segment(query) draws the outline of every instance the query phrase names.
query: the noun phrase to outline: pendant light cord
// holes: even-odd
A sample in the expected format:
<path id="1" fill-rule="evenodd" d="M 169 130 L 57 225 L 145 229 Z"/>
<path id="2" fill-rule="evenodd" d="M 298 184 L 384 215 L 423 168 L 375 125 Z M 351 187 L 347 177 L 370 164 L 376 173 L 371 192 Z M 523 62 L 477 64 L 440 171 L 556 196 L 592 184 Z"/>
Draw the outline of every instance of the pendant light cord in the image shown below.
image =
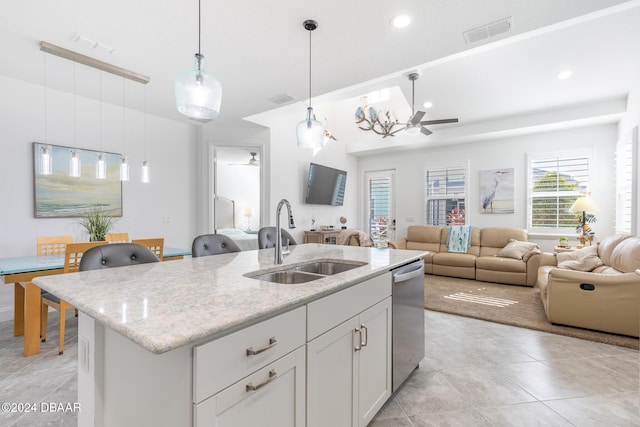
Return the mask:
<path id="1" fill-rule="evenodd" d="M 309 108 L 311 108 L 311 92 L 312 70 L 311 72 L 312 64 L 312 47 L 311 42 L 312 36 L 312 32 L 313 31 L 309 30 Z"/>
<path id="2" fill-rule="evenodd" d="M 201 0 L 198 0 L 198 9 L 199 7 L 198 18 L 198 55 L 201 55 Z"/>
<path id="3" fill-rule="evenodd" d="M 48 134 L 47 129 L 47 56 L 45 53 L 44 58 L 44 112 L 44 128 L 45 136 L 44 140 L 46 145 L 48 140 L 47 135 Z"/>

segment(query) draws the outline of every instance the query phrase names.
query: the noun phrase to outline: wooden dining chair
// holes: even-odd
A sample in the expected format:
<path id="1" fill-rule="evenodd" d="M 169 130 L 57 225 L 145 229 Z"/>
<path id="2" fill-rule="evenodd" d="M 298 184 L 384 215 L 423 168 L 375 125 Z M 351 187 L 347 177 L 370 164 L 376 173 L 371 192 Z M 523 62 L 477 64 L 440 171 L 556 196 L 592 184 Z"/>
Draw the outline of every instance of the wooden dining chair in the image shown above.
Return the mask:
<path id="1" fill-rule="evenodd" d="M 48 310 L 50 306 L 59 311 L 59 355 L 63 354 L 64 348 L 64 338 L 65 330 L 66 310 L 75 308 L 70 304 L 49 292 L 42 293 L 41 318 L 41 323 L 40 327 L 41 333 L 41 341 L 45 343 L 47 330 Z M 64 273 L 79 272 L 79 267 L 82 256 L 88 250 L 96 246 L 107 244 L 106 240 L 97 242 L 77 243 L 71 243 L 67 244 L 65 250 Z"/>
<path id="2" fill-rule="evenodd" d="M 105 234 L 105 240 L 109 243 L 129 243 L 129 237 L 128 233 L 124 232 L 125 233 L 109 233 Z"/>
<path id="3" fill-rule="evenodd" d="M 131 243 L 142 245 L 150 250 L 162 261 L 163 260 L 164 246 L 164 238 L 148 238 L 146 239 L 132 239 Z"/>
<path id="4" fill-rule="evenodd" d="M 62 235 L 58 236 L 41 236 L 37 237 L 37 256 L 57 255 L 65 253 L 65 249 L 67 244 L 74 243 L 73 236 L 69 235 Z"/>

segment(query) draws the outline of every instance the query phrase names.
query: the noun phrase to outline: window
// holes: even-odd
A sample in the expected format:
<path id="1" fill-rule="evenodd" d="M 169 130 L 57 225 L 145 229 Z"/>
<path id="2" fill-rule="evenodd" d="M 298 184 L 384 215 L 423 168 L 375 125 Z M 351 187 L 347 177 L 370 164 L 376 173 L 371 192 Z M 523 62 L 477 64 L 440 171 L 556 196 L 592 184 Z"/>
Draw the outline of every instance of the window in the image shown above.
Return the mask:
<path id="1" fill-rule="evenodd" d="M 583 153 L 563 153 L 561 154 L 537 155 L 529 157 L 528 190 L 528 225 L 529 231 L 553 233 L 557 232 L 566 233 L 574 230 L 578 224 L 576 212 L 569 212 L 570 207 L 581 193 L 589 190 L 589 156 Z"/>
<path id="2" fill-rule="evenodd" d="M 465 207 L 465 203 L 467 195 L 468 162 L 456 166 L 442 167 L 427 167 L 425 170 L 425 224 L 430 225 L 463 225 L 467 222 Z"/>
<path id="3" fill-rule="evenodd" d="M 387 247 L 389 241 L 395 239 L 394 228 L 395 223 L 393 211 L 394 204 L 393 193 L 393 187 L 394 171 L 390 170 L 385 171 L 367 172 L 365 174 L 367 201 L 367 230 L 371 237 L 376 247 Z"/>
<path id="4" fill-rule="evenodd" d="M 637 126 L 628 136 L 617 143 L 616 154 L 616 234 L 636 234 L 636 216 L 635 203 L 637 168 L 637 155 L 638 129 Z"/>

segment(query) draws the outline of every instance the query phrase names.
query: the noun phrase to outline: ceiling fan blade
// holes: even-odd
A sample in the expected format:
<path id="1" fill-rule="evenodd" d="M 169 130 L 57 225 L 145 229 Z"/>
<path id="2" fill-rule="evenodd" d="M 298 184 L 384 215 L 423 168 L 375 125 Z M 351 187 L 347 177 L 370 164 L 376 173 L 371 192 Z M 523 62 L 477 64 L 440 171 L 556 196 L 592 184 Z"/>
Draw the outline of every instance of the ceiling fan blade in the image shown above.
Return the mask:
<path id="1" fill-rule="evenodd" d="M 421 127 L 421 133 L 422 133 L 427 136 L 433 134 L 431 133 L 433 132 L 428 129 L 424 127 Z"/>
<path id="2" fill-rule="evenodd" d="M 405 126 L 402 127 L 389 133 L 390 136 L 392 136 L 399 132 L 406 130 L 408 128 Z"/>
<path id="3" fill-rule="evenodd" d="M 458 118 L 453 118 L 451 119 L 450 119 L 429 120 L 420 122 L 421 125 L 444 124 L 447 123 L 456 123 L 458 122 Z"/>
<path id="4" fill-rule="evenodd" d="M 414 124 L 418 124 L 422 118 L 425 114 L 425 112 L 421 111 L 417 111 L 414 115 L 410 120 L 410 123 Z"/>

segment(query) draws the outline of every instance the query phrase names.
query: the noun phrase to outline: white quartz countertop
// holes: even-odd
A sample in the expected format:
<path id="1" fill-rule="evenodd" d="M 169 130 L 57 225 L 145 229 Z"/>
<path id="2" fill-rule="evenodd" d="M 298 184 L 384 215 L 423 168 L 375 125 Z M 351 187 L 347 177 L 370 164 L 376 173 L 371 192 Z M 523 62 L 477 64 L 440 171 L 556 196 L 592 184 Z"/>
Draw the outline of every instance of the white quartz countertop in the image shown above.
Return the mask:
<path id="1" fill-rule="evenodd" d="M 41 277 L 34 279 L 35 284 L 63 299 L 100 323 L 118 332 L 153 353 L 163 353 L 188 344 L 197 344 L 257 322 L 386 272 L 390 269 L 420 258 L 425 253 L 420 251 L 379 249 L 332 245 L 305 244 L 291 247 L 291 252 L 282 265 L 273 265 L 274 249 L 266 249 L 115 268 Z M 348 271 L 301 284 L 281 284 L 257 280 L 242 275 L 260 270 L 269 271 L 321 259 L 367 262 L 367 264 Z"/>

